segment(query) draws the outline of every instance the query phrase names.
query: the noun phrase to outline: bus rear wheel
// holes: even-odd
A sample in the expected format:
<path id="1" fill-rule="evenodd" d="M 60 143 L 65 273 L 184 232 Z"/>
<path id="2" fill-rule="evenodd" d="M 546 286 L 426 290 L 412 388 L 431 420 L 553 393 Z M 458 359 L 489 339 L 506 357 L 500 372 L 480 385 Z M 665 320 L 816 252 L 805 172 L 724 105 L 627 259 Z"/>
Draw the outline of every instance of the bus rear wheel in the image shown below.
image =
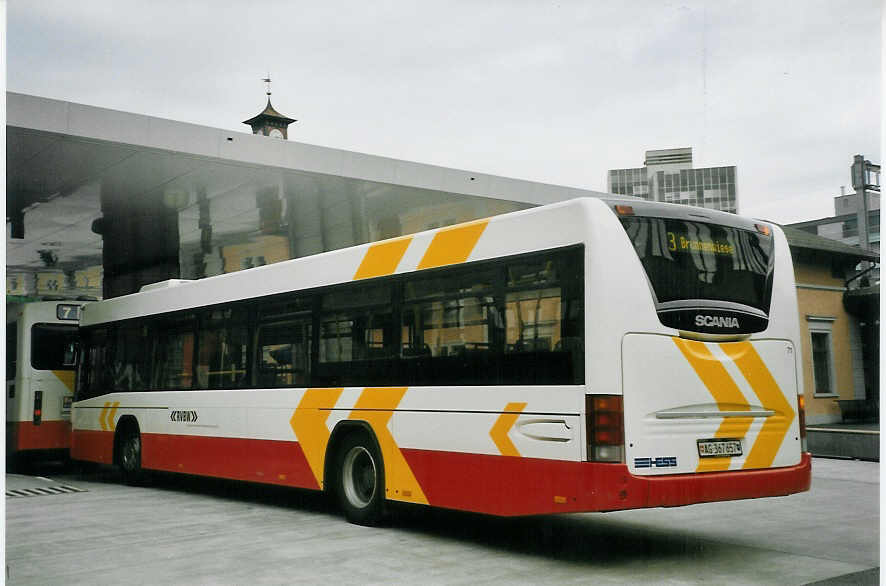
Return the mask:
<path id="1" fill-rule="evenodd" d="M 347 520 L 355 524 L 371 526 L 376 524 L 383 518 L 384 492 L 384 475 L 383 464 L 372 438 L 364 432 L 356 432 L 348 435 L 343 441 L 338 451 L 337 468 L 337 489 L 338 499 Z"/>

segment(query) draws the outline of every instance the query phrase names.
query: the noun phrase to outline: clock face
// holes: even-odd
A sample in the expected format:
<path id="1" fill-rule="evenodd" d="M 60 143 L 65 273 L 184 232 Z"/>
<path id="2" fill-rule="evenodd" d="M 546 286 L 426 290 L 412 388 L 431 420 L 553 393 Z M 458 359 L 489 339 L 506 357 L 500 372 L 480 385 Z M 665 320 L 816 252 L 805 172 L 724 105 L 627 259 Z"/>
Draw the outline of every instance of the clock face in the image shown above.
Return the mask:
<path id="1" fill-rule="evenodd" d="M 268 136 L 275 138 L 283 138 L 283 134 L 279 129 L 275 128 L 268 133 Z"/>

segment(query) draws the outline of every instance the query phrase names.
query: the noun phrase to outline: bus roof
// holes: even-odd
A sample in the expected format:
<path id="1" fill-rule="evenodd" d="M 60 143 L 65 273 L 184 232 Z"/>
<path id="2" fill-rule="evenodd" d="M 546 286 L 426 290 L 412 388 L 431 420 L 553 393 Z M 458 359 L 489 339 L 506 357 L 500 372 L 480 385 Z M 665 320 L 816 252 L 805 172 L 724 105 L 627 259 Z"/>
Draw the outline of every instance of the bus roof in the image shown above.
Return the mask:
<path id="1" fill-rule="evenodd" d="M 80 320 L 83 326 L 170 312 L 345 283 L 376 276 L 407 273 L 426 268 L 501 257 L 584 243 L 587 238 L 588 218 L 606 216 L 614 220 L 616 215 L 603 214 L 604 210 L 619 205 L 631 205 L 636 215 L 679 218 L 721 224 L 753 230 L 754 221 L 725 212 L 614 196 L 599 198 L 579 198 L 371 243 L 326 252 L 193 281 L 175 279 L 149 285 L 139 292 L 87 305 Z M 450 238 L 475 239 L 463 259 L 422 267 L 421 259 L 439 234 L 442 240 Z M 388 264 L 388 272 L 360 272 L 366 262 Z M 477 244 L 480 234 L 485 231 L 489 237 Z M 456 248 L 465 243 L 456 241 Z"/>

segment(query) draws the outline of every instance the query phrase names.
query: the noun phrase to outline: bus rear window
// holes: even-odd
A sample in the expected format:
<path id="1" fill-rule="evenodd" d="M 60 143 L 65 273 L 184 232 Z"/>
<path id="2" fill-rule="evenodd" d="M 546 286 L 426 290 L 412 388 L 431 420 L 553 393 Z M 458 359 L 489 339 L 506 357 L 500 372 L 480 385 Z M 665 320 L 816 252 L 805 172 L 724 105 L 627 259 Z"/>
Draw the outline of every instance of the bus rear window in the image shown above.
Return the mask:
<path id="1" fill-rule="evenodd" d="M 768 313 L 770 298 L 769 280 L 772 238 L 763 234 L 733 227 L 685 220 L 633 216 L 620 219 L 642 263 L 654 291 L 658 303 L 698 300 L 731 302 L 746 305 Z"/>
<path id="2" fill-rule="evenodd" d="M 75 366 L 77 334 L 77 327 L 70 325 L 48 324 L 34 324 L 31 330 L 31 364 L 34 369 L 41 370 L 73 370 Z"/>

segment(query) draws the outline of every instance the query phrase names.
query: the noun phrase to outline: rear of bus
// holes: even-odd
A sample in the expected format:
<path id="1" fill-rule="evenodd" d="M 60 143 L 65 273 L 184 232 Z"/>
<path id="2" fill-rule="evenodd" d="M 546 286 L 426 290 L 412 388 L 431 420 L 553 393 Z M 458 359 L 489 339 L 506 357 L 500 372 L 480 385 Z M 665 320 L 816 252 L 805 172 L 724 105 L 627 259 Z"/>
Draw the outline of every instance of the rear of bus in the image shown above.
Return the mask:
<path id="1" fill-rule="evenodd" d="M 77 332 L 80 304 L 59 302 L 37 302 L 22 305 L 10 311 L 7 317 L 7 384 L 6 395 L 7 455 L 47 453 L 63 454 L 70 446 L 71 427 L 70 422 L 75 373 Z"/>
<path id="2" fill-rule="evenodd" d="M 587 459 L 602 462 L 620 461 L 630 474 L 618 501 L 603 508 L 627 508 L 681 505 L 700 502 L 783 495 L 808 490 L 811 474 L 810 457 L 805 451 L 801 347 L 794 275 L 787 241 L 776 225 L 712 210 L 639 201 L 603 200 L 610 210 L 589 245 L 588 395 L 586 402 Z M 596 342 L 594 332 L 605 332 L 606 341 Z M 598 275 L 605 275 L 605 287 L 594 283 Z"/>

